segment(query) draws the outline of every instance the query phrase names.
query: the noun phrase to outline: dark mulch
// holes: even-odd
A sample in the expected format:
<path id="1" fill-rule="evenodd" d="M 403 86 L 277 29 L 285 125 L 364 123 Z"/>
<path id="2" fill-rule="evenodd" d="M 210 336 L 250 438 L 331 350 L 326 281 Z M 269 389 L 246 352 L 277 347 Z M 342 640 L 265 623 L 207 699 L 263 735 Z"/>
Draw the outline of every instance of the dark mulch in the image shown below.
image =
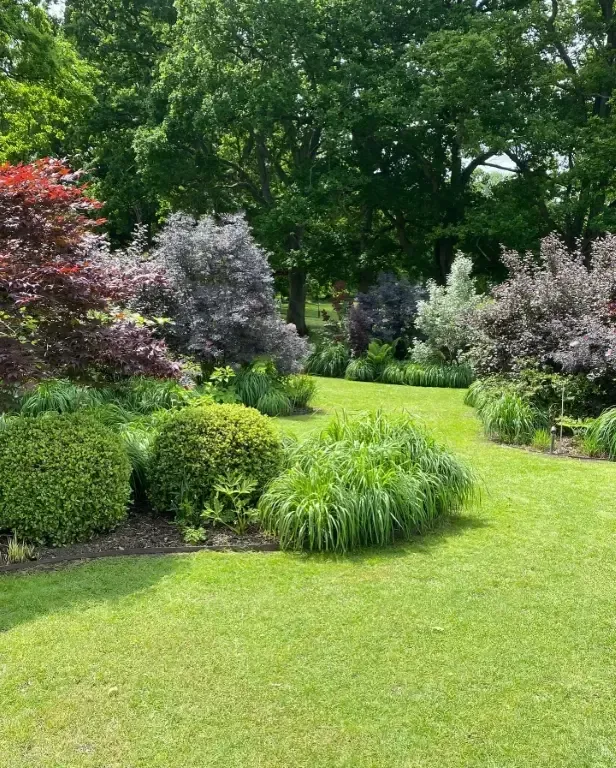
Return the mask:
<path id="1" fill-rule="evenodd" d="M 136 550 L 157 549 L 164 553 L 165 549 L 183 548 L 187 546 L 178 528 L 167 519 L 146 509 L 133 509 L 126 521 L 113 531 L 93 537 L 90 541 L 61 547 L 52 547 L 42 546 L 37 549 L 37 563 L 46 562 L 51 564 L 63 560 L 94 557 L 102 553 L 113 553 L 120 554 Z M 203 547 L 238 549 L 243 548 L 250 549 L 269 548 L 276 543 L 276 539 L 265 534 L 256 527 L 251 528 L 244 536 L 238 536 L 228 529 L 206 527 L 207 537 L 203 543 Z M 0 569 L 5 564 L 3 556 L 6 551 L 8 537 L 0 536 Z"/>
<path id="2" fill-rule="evenodd" d="M 539 450 L 530 446 L 519 446 L 523 449 L 535 453 L 539 453 L 556 457 L 565 457 L 578 459 L 582 459 L 588 461 L 609 461 L 608 456 L 599 456 L 591 457 L 580 452 L 580 448 L 573 437 L 564 436 L 562 440 L 557 439 L 553 453 L 548 450 L 544 451 Z"/>

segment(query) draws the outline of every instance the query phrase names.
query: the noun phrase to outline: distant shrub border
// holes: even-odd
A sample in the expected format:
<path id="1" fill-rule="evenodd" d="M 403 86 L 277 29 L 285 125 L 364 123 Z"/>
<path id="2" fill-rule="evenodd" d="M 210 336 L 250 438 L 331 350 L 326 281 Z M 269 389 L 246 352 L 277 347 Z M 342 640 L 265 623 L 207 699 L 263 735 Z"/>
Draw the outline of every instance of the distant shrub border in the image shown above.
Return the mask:
<path id="1" fill-rule="evenodd" d="M 349 380 L 421 387 L 450 388 L 466 388 L 474 381 L 475 376 L 471 367 L 465 364 L 435 365 L 421 364 L 408 361 L 389 360 L 380 366 L 366 356 L 350 358 L 347 351 L 346 355 L 342 344 L 317 349 L 309 359 L 306 370 L 311 375 L 339 378 L 345 378 Z"/>

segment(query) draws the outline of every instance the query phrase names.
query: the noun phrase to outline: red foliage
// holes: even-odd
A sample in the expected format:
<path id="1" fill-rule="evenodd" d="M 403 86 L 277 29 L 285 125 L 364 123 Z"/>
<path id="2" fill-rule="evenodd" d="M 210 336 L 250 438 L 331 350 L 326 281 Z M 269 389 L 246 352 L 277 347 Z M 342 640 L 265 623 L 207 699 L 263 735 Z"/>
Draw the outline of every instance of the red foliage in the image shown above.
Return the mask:
<path id="1" fill-rule="evenodd" d="M 104 240 L 95 230 L 106 220 L 93 217 L 102 204 L 87 196 L 85 185 L 76 184 L 79 174 L 70 172 L 61 162 L 47 159 L 30 165 L 0 166 L 0 379 L 7 383 L 52 376 L 83 377 L 98 373 L 173 375 L 177 367 L 167 360 L 165 346 L 154 339 L 147 328 L 116 317 L 118 308 L 125 306 L 144 284 L 165 282 L 162 275 L 134 259 L 118 260 L 109 254 Z"/>

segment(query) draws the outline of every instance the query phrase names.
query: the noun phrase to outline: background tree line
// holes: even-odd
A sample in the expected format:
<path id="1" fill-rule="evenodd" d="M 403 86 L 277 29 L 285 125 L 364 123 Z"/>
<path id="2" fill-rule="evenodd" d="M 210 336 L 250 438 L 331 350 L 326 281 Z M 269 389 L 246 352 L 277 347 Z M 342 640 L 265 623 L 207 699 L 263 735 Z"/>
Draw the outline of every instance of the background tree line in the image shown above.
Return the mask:
<path id="1" fill-rule="evenodd" d="M 365 290 L 383 269 L 443 281 L 459 248 L 472 257 L 475 274 L 489 281 L 500 276 L 499 248 L 537 249 L 540 238 L 557 231 L 571 248 L 578 240 L 586 253 L 598 235 L 616 230 L 615 184 L 616 144 L 611 104 L 616 72 L 616 35 L 612 0 L 459 0 L 382 0 L 175 0 L 67 0 L 62 20 L 34 0 L 0 0 L 0 161 L 24 161 L 47 154 L 63 156 L 90 172 L 93 192 L 103 200 L 112 238 L 123 243 L 138 222 L 155 228 L 174 210 L 196 213 L 246 211 L 258 241 L 269 250 L 277 275 L 288 280 L 289 320 L 305 331 L 304 308 L 307 274 L 324 283 L 341 278 Z"/>

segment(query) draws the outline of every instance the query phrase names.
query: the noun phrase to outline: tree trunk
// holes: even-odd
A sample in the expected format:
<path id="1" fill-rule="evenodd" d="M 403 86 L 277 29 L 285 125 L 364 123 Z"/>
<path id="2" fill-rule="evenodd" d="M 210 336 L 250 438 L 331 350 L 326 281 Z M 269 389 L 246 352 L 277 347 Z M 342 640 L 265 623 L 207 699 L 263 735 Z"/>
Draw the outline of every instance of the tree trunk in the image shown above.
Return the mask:
<path id="1" fill-rule="evenodd" d="M 301 268 L 293 268 L 289 270 L 289 300 L 286 321 L 296 326 L 298 333 L 302 336 L 308 335 L 308 330 L 305 317 L 307 288 L 306 283 L 306 274 Z"/>
<path id="2" fill-rule="evenodd" d="M 454 259 L 455 241 L 454 237 L 441 237 L 436 242 L 434 248 L 434 254 L 435 262 L 438 272 L 439 282 L 444 284 L 449 273 Z"/>

